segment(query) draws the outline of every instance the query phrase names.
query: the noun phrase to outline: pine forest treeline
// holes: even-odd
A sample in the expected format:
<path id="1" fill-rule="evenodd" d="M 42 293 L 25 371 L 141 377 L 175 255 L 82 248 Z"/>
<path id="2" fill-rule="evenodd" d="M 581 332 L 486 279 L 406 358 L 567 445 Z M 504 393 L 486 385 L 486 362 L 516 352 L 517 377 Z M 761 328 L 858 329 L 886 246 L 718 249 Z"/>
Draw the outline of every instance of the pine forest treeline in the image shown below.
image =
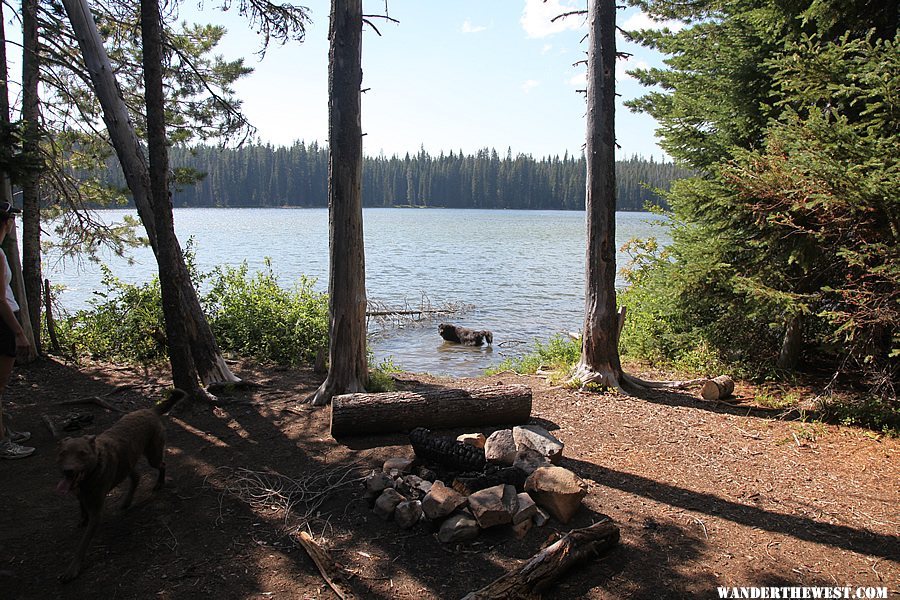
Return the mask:
<path id="1" fill-rule="evenodd" d="M 584 206 L 585 173 L 584 158 L 567 155 L 537 159 L 525 154 L 513 155 L 509 149 L 503 158 L 495 150 L 483 149 L 472 155 L 452 151 L 435 157 L 422 150 L 413 155 L 366 157 L 363 172 L 363 204 L 368 207 L 414 206 L 419 207 L 536 209 L 582 210 Z M 172 166 L 192 170 L 204 176 L 196 183 L 178 186 L 173 198 L 175 207 L 327 207 L 327 148 L 315 142 L 309 144 L 299 141 L 289 147 L 254 145 L 224 149 L 215 146 L 175 147 L 171 150 Z M 643 210 L 649 205 L 665 205 L 654 189 L 668 190 L 670 181 L 686 174 L 673 164 L 634 157 L 617 163 L 618 209 L 623 210 Z M 116 184 L 118 168 L 110 168 L 108 182 Z"/>

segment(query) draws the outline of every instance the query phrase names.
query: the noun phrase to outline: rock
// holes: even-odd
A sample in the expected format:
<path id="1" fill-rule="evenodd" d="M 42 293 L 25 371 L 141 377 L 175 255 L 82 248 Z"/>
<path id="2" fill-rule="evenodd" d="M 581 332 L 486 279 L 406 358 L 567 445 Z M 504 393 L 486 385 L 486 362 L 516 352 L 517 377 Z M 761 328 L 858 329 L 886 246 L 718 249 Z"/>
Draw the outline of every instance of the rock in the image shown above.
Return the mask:
<path id="1" fill-rule="evenodd" d="M 375 502 L 374 511 L 378 516 L 387 521 L 391 518 L 398 504 L 406 500 L 405 498 L 393 488 L 385 489 Z"/>
<path id="2" fill-rule="evenodd" d="M 431 490 L 425 495 L 422 501 L 422 505 L 425 516 L 429 519 L 433 520 L 445 517 L 466 504 L 466 498 L 451 488 L 446 487 L 442 482 L 437 481 L 432 484 Z"/>
<path id="3" fill-rule="evenodd" d="M 392 469 L 398 471 L 398 474 L 406 474 L 411 472 L 411 469 L 414 459 L 399 457 L 394 457 L 385 461 L 383 467 L 383 472 L 387 473 L 391 473 Z"/>
<path id="4" fill-rule="evenodd" d="M 512 530 L 516 538 L 520 539 L 524 538 L 533 525 L 533 521 L 529 518 L 512 526 Z"/>
<path id="5" fill-rule="evenodd" d="M 441 543 L 445 543 L 459 542 L 471 540 L 477 537 L 479 533 L 479 528 L 477 522 L 472 515 L 464 512 L 459 512 L 453 514 L 443 522 L 437 534 L 438 539 Z"/>
<path id="6" fill-rule="evenodd" d="M 511 466 L 515 458 L 516 452 L 516 448 L 512 430 L 507 429 L 496 431 L 487 438 L 485 445 L 485 459 L 489 462 L 499 463 L 507 466 Z"/>
<path id="7" fill-rule="evenodd" d="M 512 523 L 512 515 L 517 511 L 517 496 L 514 486 L 500 484 L 477 492 L 469 496 L 469 507 L 481 528 L 486 529 L 498 525 Z"/>
<path id="8" fill-rule="evenodd" d="M 366 496 L 371 498 L 375 498 L 381 494 L 386 489 L 394 487 L 394 481 L 387 473 L 381 472 L 374 472 L 365 478 Z"/>
<path id="9" fill-rule="evenodd" d="M 546 525 L 549 520 L 549 515 L 542 508 L 538 507 L 534 515 L 532 520 L 535 525 L 539 527 Z"/>
<path id="10" fill-rule="evenodd" d="M 527 425 L 525 426 L 518 426 L 513 428 L 513 437 L 517 450 L 532 449 L 538 452 L 549 459 L 551 463 L 557 464 L 562 457 L 564 448 L 564 444 L 545 429 L 535 425 Z"/>
<path id="11" fill-rule="evenodd" d="M 415 475 L 410 474 L 402 477 L 395 484 L 395 488 L 402 494 L 407 497 L 415 499 L 421 499 L 427 492 L 430 488 L 432 484 Z"/>
<path id="12" fill-rule="evenodd" d="M 579 508 L 583 498 L 587 493 L 585 481 L 567 469 L 560 467 L 552 466 L 538 468 L 526 480 L 525 489 L 536 503 L 547 510 L 554 517 L 563 523 L 567 523 Z"/>
<path id="13" fill-rule="evenodd" d="M 463 434 L 457 437 L 457 441 L 480 448 L 484 448 L 486 441 L 484 434 L 480 433 L 471 433 L 469 434 Z"/>
<path id="14" fill-rule="evenodd" d="M 525 521 L 531 521 L 534 516 L 538 511 L 538 508 L 534 501 L 529 494 L 524 492 L 517 495 L 517 499 L 518 503 L 516 512 L 512 516 L 512 522 L 514 525 L 519 524 Z"/>
<path id="15" fill-rule="evenodd" d="M 528 475 L 538 468 L 546 466 L 552 466 L 550 460 L 538 451 L 531 448 L 523 448 L 517 452 L 513 463 L 513 467 L 518 469 Z"/>
<path id="16" fill-rule="evenodd" d="M 422 503 L 417 500 L 413 501 L 404 501 L 399 503 L 396 507 L 394 513 L 394 519 L 398 526 L 403 529 L 410 529 L 423 518 L 423 514 Z"/>

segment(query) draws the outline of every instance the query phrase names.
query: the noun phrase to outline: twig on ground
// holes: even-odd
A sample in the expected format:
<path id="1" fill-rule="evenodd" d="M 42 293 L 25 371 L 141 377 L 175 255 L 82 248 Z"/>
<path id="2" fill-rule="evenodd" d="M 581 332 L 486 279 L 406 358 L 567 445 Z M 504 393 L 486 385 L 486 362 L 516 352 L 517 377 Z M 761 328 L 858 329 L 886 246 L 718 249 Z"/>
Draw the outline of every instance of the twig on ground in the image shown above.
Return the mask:
<path id="1" fill-rule="evenodd" d="M 60 439 L 59 432 L 52 420 L 48 415 L 42 413 L 41 418 L 49 430 L 53 438 L 57 440 Z"/>

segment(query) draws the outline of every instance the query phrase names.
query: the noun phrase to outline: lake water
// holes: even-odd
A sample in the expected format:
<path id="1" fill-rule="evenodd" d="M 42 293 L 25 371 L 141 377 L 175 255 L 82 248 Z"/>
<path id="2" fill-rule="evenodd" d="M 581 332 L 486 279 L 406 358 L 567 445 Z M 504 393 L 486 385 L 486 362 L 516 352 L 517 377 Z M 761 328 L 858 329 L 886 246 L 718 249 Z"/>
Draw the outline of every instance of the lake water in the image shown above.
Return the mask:
<path id="1" fill-rule="evenodd" d="M 522 354 L 536 340 L 545 341 L 558 332 L 580 331 L 583 319 L 585 232 L 585 212 L 429 209 L 364 209 L 367 298 L 393 308 L 421 306 L 423 296 L 434 306 L 457 302 L 471 307 L 463 313 L 438 319 L 494 333 L 494 347 L 471 348 L 444 343 L 437 333 L 438 321 L 383 329 L 372 324 L 370 340 L 377 361 L 391 357 L 395 365 L 409 371 L 460 376 L 476 375 L 507 357 Z M 318 278 L 317 288 L 326 292 L 328 272 L 328 214 L 326 209 L 175 209 L 176 232 L 183 245 L 193 237 L 198 268 L 206 272 L 216 265 L 248 263 L 251 271 L 261 269 L 268 257 L 283 287 L 289 287 L 303 275 Z M 74 310 L 86 307 L 95 290 L 100 289 L 100 269 L 95 265 L 61 264 L 51 256 L 45 260 L 45 276 L 67 288 L 59 300 L 64 308 Z M 662 244 L 669 242 L 660 217 L 649 213 L 617 213 L 617 248 L 631 238 L 656 236 Z M 132 265 L 116 257 L 102 257 L 118 278 L 133 283 L 149 281 L 157 267 L 151 250 L 134 250 Z M 100 213 L 106 222 L 119 221 L 131 211 L 111 210 Z M 620 268 L 628 259 L 620 251 L 616 261 Z"/>

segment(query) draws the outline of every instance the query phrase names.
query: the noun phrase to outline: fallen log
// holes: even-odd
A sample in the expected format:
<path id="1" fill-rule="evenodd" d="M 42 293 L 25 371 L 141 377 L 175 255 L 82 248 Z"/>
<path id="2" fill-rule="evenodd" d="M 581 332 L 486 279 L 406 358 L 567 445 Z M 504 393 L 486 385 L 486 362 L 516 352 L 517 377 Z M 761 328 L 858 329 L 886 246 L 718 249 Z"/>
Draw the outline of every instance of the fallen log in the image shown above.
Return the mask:
<path id="1" fill-rule="evenodd" d="M 332 401 L 331 424 L 331 433 L 333 437 L 374 433 L 409 431 L 417 427 L 436 429 L 469 426 L 483 426 L 527 423 L 530 417 L 532 402 L 532 393 L 529 387 L 522 385 L 494 385 L 470 390 L 448 388 L 415 392 L 408 391 L 375 393 L 360 393 L 335 396 Z"/>
<path id="2" fill-rule="evenodd" d="M 718 400 L 732 395 L 734 388 L 734 382 L 728 375 L 722 375 L 712 379 L 706 380 L 701 387 L 700 394 L 704 400 Z"/>
<path id="3" fill-rule="evenodd" d="M 462 600 L 488 600 L 533 597 L 546 588 L 557 578 L 574 565 L 614 546 L 619 541 L 619 528 L 608 518 L 589 527 L 571 531 L 558 541 L 540 551 L 520 567 L 503 575 L 486 586 L 465 596 Z"/>

